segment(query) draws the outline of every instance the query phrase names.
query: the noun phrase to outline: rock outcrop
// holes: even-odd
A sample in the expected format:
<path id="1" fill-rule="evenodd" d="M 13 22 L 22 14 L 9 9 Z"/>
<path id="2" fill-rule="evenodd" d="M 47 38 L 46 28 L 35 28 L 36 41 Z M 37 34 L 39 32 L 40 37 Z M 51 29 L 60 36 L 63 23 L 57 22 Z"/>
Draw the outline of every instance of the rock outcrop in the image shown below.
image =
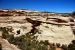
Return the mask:
<path id="1" fill-rule="evenodd" d="M 16 37 L 27 34 L 28 33 L 32 34 L 33 36 L 37 36 L 37 39 L 35 39 L 39 41 L 43 40 L 43 41 L 47 40 L 51 43 L 54 43 L 67 44 L 67 45 L 71 43 L 72 40 L 75 40 L 75 19 L 69 15 L 67 14 L 62 14 L 64 15 L 60 14 L 57 14 L 53 13 L 55 14 L 49 13 L 35 12 L 30 11 L 26 12 L 28 11 L 15 11 L 17 10 L 13 11 L 9 10 L 11 11 L 4 11 L 0 10 L 0 27 L 5 27 L 9 29 L 11 29 L 11 31 L 9 31 L 9 34 L 13 34 L 14 36 L 15 37 Z M 0 35 L 1 37 L 2 32 Z"/>
<path id="2" fill-rule="evenodd" d="M 0 37 L 0 43 L 2 46 L 2 50 L 21 50 L 15 46 L 16 45 L 11 44 L 6 40 Z"/>

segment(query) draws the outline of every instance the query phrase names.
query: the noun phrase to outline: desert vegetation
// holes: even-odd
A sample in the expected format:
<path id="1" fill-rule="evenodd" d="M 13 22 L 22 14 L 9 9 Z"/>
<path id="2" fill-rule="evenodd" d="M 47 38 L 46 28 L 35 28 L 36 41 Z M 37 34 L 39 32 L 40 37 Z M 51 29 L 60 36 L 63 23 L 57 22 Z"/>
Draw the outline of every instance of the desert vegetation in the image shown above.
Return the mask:
<path id="1" fill-rule="evenodd" d="M 33 36 L 29 33 L 26 34 L 18 37 L 13 37 L 15 36 L 11 34 L 10 36 L 8 32 L 9 30 L 9 29 L 5 27 L 0 27 L 0 31 L 4 32 L 2 34 L 2 38 L 7 39 L 10 43 L 15 45 L 19 47 L 17 48 L 20 48 L 22 50 L 56 50 L 56 48 L 60 48 L 64 50 L 75 50 L 75 40 L 71 41 L 73 42 L 67 46 L 68 45 L 63 45 L 61 46 L 58 42 L 56 45 L 53 43 L 49 43 L 48 40 L 43 41 L 41 40 L 42 41 L 37 41 L 36 38 L 38 37 L 34 36 Z M 1 43 L 0 45 L 0 50 L 1 48 Z"/>

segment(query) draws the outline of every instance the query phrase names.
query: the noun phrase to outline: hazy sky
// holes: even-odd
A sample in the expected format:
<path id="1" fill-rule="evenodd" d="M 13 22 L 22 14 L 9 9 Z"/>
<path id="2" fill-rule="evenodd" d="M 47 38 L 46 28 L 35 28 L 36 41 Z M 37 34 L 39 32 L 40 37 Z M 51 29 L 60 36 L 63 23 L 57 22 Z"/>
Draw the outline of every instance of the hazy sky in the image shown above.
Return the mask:
<path id="1" fill-rule="evenodd" d="M 75 0 L 0 0 L 0 9 L 26 9 L 38 11 L 43 11 L 56 12 L 65 13 L 69 13 L 73 11 L 75 11 Z"/>

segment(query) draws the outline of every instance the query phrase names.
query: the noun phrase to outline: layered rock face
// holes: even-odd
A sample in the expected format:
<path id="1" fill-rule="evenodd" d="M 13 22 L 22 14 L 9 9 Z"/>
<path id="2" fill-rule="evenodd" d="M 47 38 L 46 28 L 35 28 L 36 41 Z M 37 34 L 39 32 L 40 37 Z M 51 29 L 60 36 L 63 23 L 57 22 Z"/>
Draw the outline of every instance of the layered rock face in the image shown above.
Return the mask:
<path id="1" fill-rule="evenodd" d="M 67 45 L 71 43 L 72 40 L 75 40 L 75 37 L 73 29 L 74 31 L 74 24 L 75 26 L 74 22 L 74 18 L 73 18 L 70 16 L 65 14 L 61 15 L 63 14 L 47 13 L 43 12 L 45 13 L 39 12 L 35 12 L 27 11 L 29 12 L 25 11 L 18 11 L 14 10 L 16 11 L 0 11 L 0 27 L 5 27 L 12 30 L 13 31 L 9 31 L 9 34 L 13 34 L 14 36 L 15 37 L 16 37 L 27 34 L 28 33 L 32 34 L 33 36 L 37 36 L 37 39 L 35 39 L 39 41 L 43 40 L 43 41 L 47 40 L 51 43 L 54 43 L 67 44 Z M 63 16 L 64 15 L 66 16 Z"/>

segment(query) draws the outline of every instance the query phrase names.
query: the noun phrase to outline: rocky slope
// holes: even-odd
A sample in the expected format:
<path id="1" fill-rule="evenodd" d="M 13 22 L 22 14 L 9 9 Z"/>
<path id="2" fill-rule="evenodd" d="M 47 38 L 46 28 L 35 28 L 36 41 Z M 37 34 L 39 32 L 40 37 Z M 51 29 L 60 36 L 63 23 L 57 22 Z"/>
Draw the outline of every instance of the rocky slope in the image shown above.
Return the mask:
<path id="1" fill-rule="evenodd" d="M 11 44 L 6 40 L 0 37 L 0 43 L 2 46 L 2 50 L 21 50 L 19 49 L 15 46 L 16 45 Z"/>
<path id="2" fill-rule="evenodd" d="M 74 29 L 75 26 L 74 21 L 75 23 L 74 19 L 75 18 L 73 18 L 67 14 L 57 14 L 53 13 L 39 12 L 26 11 L 22 10 L 24 11 L 16 10 L 11 10 L 13 11 L 9 10 L 11 11 L 6 10 L 8 11 L 2 10 L 0 10 L 0 27 L 5 27 L 9 29 L 10 30 L 12 30 L 7 33 L 12 34 L 15 36 L 13 37 L 18 37 L 24 35 L 28 33 L 32 34 L 33 36 L 37 36 L 37 39 L 35 40 L 42 41 L 40 40 L 44 41 L 47 40 L 51 43 L 55 43 L 56 45 L 56 43 L 69 45 L 73 39 L 74 41 L 75 39 L 74 31 L 75 27 Z M 1 34 L 3 33 L 0 31 L 0 36 L 3 36 Z"/>

